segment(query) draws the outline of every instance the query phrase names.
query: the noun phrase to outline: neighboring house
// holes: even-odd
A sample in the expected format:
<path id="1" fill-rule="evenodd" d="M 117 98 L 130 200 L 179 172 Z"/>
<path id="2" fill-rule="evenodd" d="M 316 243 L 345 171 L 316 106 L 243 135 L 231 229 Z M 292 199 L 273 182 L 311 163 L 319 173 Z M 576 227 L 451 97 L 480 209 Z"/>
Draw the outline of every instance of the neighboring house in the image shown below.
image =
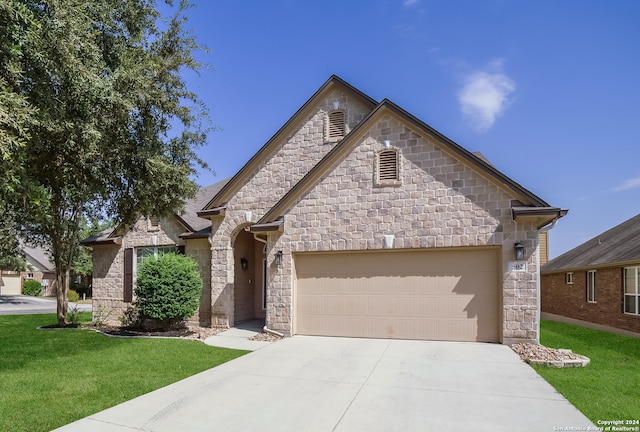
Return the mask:
<path id="1" fill-rule="evenodd" d="M 16 295 L 22 293 L 22 286 L 25 280 L 33 279 L 41 283 L 43 288 L 42 295 L 53 295 L 55 292 L 55 268 L 49 259 L 45 251 L 40 247 L 28 247 L 24 246 L 23 251 L 25 256 L 26 266 L 25 271 L 19 272 L 14 272 L 6 270 L 2 270 L 0 286 L 0 293 L 4 295 Z"/>
<path id="2" fill-rule="evenodd" d="M 541 268 L 541 309 L 546 318 L 570 322 L 608 330 L 617 329 L 628 332 L 640 333 L 640 216 L 639 214 L 550 261 Z"/>
<path id="3" fill-rule="evenodd" d="M 262 319 L 268 328 L 287 334 L 498 342 L 535 341 L 539 339 L 539 262 L 538 235 L 541 229 L 567 213 L 549 204 L 497 170 L 483 158 L 471 153 L 387 99 L 378 102 L 333 75 L 230 180 L 214 186 L 198 213 L 203 229 L 185 217 L 163 218 L 157 226 L 143 217 L 130 230 L 117 230 L 85 243 L 94 244 L 94 302 L 120 310 L 132 300 L 130 288 L 135 277 L 135 261 L 154 248 L 184 244 L 185 252 L 198 258 L 205 280 L 200 312 L 200 322 L 230 327 L 243 320 Z M 523 256 L 515 259 L 515 247 Z"/>

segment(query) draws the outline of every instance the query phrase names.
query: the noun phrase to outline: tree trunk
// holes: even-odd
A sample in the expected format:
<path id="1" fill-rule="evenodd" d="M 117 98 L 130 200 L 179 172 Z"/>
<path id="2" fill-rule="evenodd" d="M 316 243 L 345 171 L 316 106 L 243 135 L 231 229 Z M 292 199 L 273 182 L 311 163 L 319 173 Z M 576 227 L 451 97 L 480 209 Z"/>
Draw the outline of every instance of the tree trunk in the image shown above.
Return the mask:
<path id="1" fill-rule="evenodd" d="M 68 308 L 68 301 L 69 279 L 70 279 L 69 270 L 63 271 L 56 271 L 56 279 L 57 285 L 56 289 L 57 307 L 57 317 L 58 325 L 64 326 L 67 322 L 66 319 Z"/>

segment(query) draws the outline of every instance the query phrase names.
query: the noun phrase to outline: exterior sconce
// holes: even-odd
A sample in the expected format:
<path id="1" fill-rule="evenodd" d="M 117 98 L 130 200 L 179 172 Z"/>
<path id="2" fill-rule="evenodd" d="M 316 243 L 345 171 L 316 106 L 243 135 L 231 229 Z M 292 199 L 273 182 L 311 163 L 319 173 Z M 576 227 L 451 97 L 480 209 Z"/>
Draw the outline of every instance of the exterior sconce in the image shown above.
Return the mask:
<path id="1" fill-rule="evenodd" d="M 246 211 L 245 214 L 245 222 L 251 222 L 252 218 L 252 212 L 250 211 Z"/>
<path id="2" fill-rule="evenodd" d="M 339 101 L 334 101 L 332 105 L 333 105 L 333 109 L 336 110 L 339 108 Z"/>
<path id="3" fill-rule="evenodd" d="M 390 140 L 384 140 L 384 144 L 385 148 L 388 148 L 386 149 L 390 148 L 391 144 Z"/>
<path id="4" fill-rule="evenodd" d="M 524 260 L 525 258 L 525 248 L 520 242 L 516 242 L 514 246 L 515 259 L 518 260 Z"/>
<path id="5" fill-rule="evenodd" d="M 248 268 L 248 260 L 245 258 L 241 258 L 240 261 L 242 270 L 247 270 Z"/>
<path id="6" fill-rule="evenodd" d="M 282 260 L 283 254 L 282 250 L 280 250 L 275 253 L 275 262 L 276 266 L 280 267 L 282 263 Z"/>
<path id="7" fill-rule="evenodd" d="M 394 246 L 395 235 L 384 235 L 384 247 L 387 248 L 393 248 Z"/>

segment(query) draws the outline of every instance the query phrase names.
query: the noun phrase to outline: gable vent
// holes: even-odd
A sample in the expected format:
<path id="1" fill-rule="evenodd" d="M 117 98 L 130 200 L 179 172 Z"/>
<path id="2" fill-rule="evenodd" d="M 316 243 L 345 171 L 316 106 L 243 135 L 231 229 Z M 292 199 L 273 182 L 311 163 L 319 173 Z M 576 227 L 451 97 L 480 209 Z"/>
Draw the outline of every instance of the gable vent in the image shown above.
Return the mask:
<path id="1" fill-rule="evenodd" d="M 345 112 L 341 110 L 333 111 L 328 113 L 327 136 L 327 140 L 337 140 L 343 138 L 345 134 Z"/>
<path id="2" fill-rule="evenodd" d="M 379 153 L 378 181 L 395 181 L 399 180 L 398 163 L 398 154 L 397 150 L 384 150 Z"/>

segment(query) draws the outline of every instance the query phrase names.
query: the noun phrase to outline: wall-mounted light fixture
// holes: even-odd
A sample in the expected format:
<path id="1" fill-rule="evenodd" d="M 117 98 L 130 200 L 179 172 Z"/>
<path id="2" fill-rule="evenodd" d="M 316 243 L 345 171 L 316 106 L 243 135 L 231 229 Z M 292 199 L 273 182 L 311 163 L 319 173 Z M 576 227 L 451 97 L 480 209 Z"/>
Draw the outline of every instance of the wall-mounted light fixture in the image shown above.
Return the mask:
<path id="1" fill-rule="evenodd" d="M 384 144 L 385 148 L 388 148 L 386 149 L 390 148 L 391 144 L 390 140 L 384 140 Z"/>
<path id="2" fill-rule="evenodd" d="M 252 212 L 250 211 L 246 211 L 245 214 L 245 222 L 251 222 L 252 218 Z"/>
<path id="3" fill-rule="evenodd" d="M 384 235 L 384 247 L 387 248 L 393 248 L 394 246 L 395 235 Z"/>
<path id="4" fill-rule="evenodd" d="M 282 250 L 280 250 L 275 253 L 275 262 L 276 266 L 280 267 L 282 263 L 282 260 L 283 254 Z"/>
<path id="5" fill-rule="evenodd" d="M 241 266 L 242 270 L 247 270 L 248 268 L 248 260 L 245 258 L 241 258 L 240 261 Z"/>
<path id="6" fill-rule="evenodd" d="M 336 110 L 339 108 L 339 101 L 334 101 L 333 104 L 333 109 Z"/>
<path id="7" fill-rule="evenodd" d="M 524 260 L 525 258 L 525 248 L 520 242 L 516 242 L 514 246 L 515 259 L 518 260 Z"/>

